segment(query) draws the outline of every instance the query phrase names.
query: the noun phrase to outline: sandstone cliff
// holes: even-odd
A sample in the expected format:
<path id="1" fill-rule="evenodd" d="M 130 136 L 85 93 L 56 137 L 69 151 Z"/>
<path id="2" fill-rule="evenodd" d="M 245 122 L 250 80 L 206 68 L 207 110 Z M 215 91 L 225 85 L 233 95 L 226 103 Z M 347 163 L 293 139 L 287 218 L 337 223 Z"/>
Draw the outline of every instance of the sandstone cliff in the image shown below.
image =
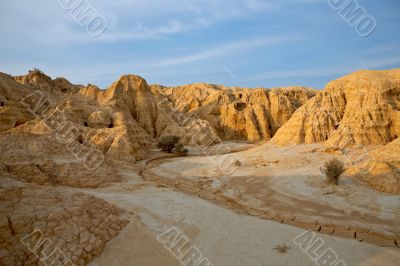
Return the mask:
<path id="1" fill-rule="evenodd" d="M 179 136 L 184 144 L 195 144 L 202 145 L 206 144 L 206 140 L 200 139 L 192 139 L 193 135 L 199 132 L 213 139 L 215 135 L 214 131 L 206 122 L 199 119 L 193 119 L 175 109 L 166 98 L 154 93 L 152 89 L 143 78 L 133 75 L 125 75 L 104 91 L 91 87 L 85 88 L 80 91 L 80 95 L 96 101 L 99 106 L 109 109 L 112 115 L 111 119 L 114 126 L 124 126 L 132 134 L 134 139 L 140 143 L 141 148 L 151 148 L 159 137 L 167 135 L 175 135 Z M 199 140 L 196 144 L 194 140 Z"/>
<path id="2" fill-rule="evenodd" d="M 216 85 L 199 83 L 185 86 L 168 88 L 157 86 L 153 87 L 153 90 L 166 97 L 179 111 L 206 121 L 210 124 L 222 140 L 239 140 L 237 139 L 256 141 L 265 140 L 269 140 L 284 123 L 289 120 L 293 113 L 308 100 L 316 94 L 314 90 L 302 87 L 295 87 L 276 89 L 251 89 L 233 88 Z"/>
<path id="3" fill-rule="evenodd" d="M 325 142 L 329 145 L 342 147 L 357 144 L 385 144 L 394 140 L 400 135 L 400 69 L 383 71 L 359 71 L 329 83 L 324 90 L 320 92 L 294 113 L 292 118 L 281 128 L 273 138 L 273 142 L 279 145 Z"/>
<path id="4" fill-rule="evenodd" d="M 296 111 L 288 122 L 278 130 L 272 141 L 278 145 L 287 145 L 322 142 L 331 147 L 341 148 L 356 145 L 383 145 L 366 154 L 355 164 L 346 173 L 355 177 L 364 183 L 380 191 L 399 194 L 400 190 L 399 138 L 400 134 L 400 69 L 382 71 L 359 71 L 351 74 L 329 83 L 324 90 L 320 92 Z"/>
<path id="5" fill-rule="evenodd" d="M 67 79 L 63 78 L 57 78 L 53 80 L 48 76 L 39 70 L 30 70 L 27 75 L 19 76 L 14 77 L 15 80 L 20 83 L 26 85 L 48 92 L 52 94 L 72 94 L 77 93 L 82 86 L 80 85 L 74 85 L 70 83 Z"/>
<path id="6" fill-rule="evenodd" d="M 347 174 L 351 175 L 371 187 L 383 192 L 396 194 L 400 194 L 400 140 L 398 137 L 397 139 L 383 146 L 374 149 L 358 159 L 358 162 L 347 171 Z"/>
<path id="7" fill-rule="evenodd" d="M 148 149 L 155 148 L 156 141 L 160 136 L 169 135 L 181 135 L 183 144 L 195 144 L 202 145 L 214 143 L 217 139 L 216 134 L 206 121 L 199 119 L 193 119 L 175 110 L 171 104 L 159 95 L 155 95 L 144 79 L 134 75 L 127 75 L 123 76 L 106 90 L 101 90 L 93 85 L 84 86 L 73 85 L 64 79 L 60 78 L 53 80 L 39 71 L 32 71 L 27 75 L 14 78 L 5 74 L 0 74 L 0 133 L 0 145 L 2 149 L 2 162 L 8 164 L 8 169 L 15 173 L 21 173 L 21 166 L 25 170 L 29 169 L 36 173 L 29 178 L 35 182 L 34 176 L 42 176 L 35 181 L 42 183 L 51 179 L 42 177 L 44 166 L 48 154 L 58 155 L 73 165 L 74 159 L 70 150 L 87 150 L 94 149 L 100 151 L 104 156 L 105 161 L 112 164 L 123 162 L 132 163 L 143 158 Z M 88 179 L 74 183 L 73 179 L 68 178 L 69 185 L 76 186 L 96 186 L 109 181 L 101 180 L 101 175 L 93 179 Z M 61 164 L 54 164 L 54 168 L 60 168 Z M 34 170 L 39 166 L 41 171 Z M 33 162 L 33 158 L 41 163 Z M 64 182 L 59 179 L 58 184 Z"/>

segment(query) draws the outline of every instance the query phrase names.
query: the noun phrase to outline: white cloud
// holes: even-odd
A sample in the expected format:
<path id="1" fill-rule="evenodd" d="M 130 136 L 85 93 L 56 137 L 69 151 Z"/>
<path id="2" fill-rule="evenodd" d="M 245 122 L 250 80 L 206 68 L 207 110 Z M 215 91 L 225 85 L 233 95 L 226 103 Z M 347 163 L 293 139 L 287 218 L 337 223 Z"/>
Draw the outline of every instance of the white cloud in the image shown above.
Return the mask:
<path id="1" fill-rule="evenodd" d="M 159 38 L 165 35 L 186 32 L 201 29 L 212 25 L 221 21 L 235 18 L 257 12 L 261 12 L 267 10 L 272 6 L 264 1 L 256 0 L 238 0 L 234 1 L 228 0 L 201 1 L 159 0 L 149 2 L 147 1 L 137 1 L 133 3 L 121 0 L 114 5 L 108 4 L 108 14 L 119 14 L 118 19 L 111 21 L 109 29 L 98 39 L 101 41 L 119 41 L 134 40 L 152 38 Z M 120 10 L 121 5 L 130 12 L 124 16 L 125 11 Z M 125 25 L 137 25 L 134 27 L 125 28 Z"/>
<path id="2" fill-rule="evenodd" d="M 221 56 L 230 54 L 241 53 L 246 50 L 252 48 L 282 43 L 295 40 L 293 37 L 265 37 L 263 38 L 258 38 L 245 40 L 226 44 L 208 49 L 208 50 L 180 57 L 162 61 L 155 65 L 156 67 L 160 67 L 185 64 L 193 62 L 211 59 L 216 59 Z"/>
<path id="3" fill-rule="evenodd" d="M 215 0 L 211 1 L 201 0 L 184 1 L 180 0 L 135 0 L 131 1 L 125 0 L 115 0 L 111 1 L 105 0 L 87 0 L 101 15 L 105 17 L 109 25 L 106 31 L 97 38 L 91 37 L 74 19 L 70 14 L 59 5 L 58 0 L 54 1 L 39 0 L 35 1 L 23 0 L 19 1 L 3 1 L 0 5 L 0 17 L 2 17 L 2 25 L 0 25 L 0 33 L 17 34 L 11 37 L 18 41 L 27 40 L 40 43 L 68 43 L 91 42 L 112 42 L 160 38 L 166 35 L 181 33 L 208 27 L 218 22 L 246 15 L 251 13 L 265 11 L 272 5 L 267 2 L 258 0 Z"/>

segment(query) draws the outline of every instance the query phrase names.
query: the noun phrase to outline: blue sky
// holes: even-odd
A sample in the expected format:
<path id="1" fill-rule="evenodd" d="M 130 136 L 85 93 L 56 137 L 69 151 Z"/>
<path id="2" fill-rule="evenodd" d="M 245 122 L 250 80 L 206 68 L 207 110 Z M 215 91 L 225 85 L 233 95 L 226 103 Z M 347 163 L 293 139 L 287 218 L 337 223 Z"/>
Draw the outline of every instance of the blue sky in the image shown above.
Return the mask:
<path id="1" fill-rule="evenodd" d="M 151 84 L 176 85 L 198 82 L 204 82 L 246 87 L 278 87 L 296 85 L 323 88 L 329 81 L 358 69 L 386 69 L 400 67 L 400 0 L 358 0 L 358 2 L 377 22 L 376 30 L 367 37 L 362 37 L 328 4 L 328 0 L 188 0 L 184 1 L 174 0 L 87 0 L 106 20 L 109 26 L 99 37 L 92 37 L 57 1 L 51 0 L 0 1 L 0 71 L 16 75 L 25 73 L 33 67 L 38 67 L 52 77 L 63 76 L 75 83 L 85 84 L 90 83 L 106 88 L 121 75 L 130 73 L 142 76 Z"/>

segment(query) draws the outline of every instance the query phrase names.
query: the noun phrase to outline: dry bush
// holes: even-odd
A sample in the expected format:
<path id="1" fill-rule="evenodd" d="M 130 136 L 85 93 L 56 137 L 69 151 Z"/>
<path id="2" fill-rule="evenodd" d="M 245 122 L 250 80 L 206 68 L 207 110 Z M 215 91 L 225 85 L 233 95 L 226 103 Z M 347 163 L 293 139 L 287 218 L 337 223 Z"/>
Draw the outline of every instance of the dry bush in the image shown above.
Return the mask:
<path id="1" fill-rule="evenodd" d="M 169 153 L 171 153 L 177 143 L 179 142 L 180 138 L 176 136 L 164 136 L 159 139 L 157 146 L 163 151 Z"/>
<path id="2" fill-rule="evenodd" d="M 37 68 L 32 68 L 34 69 L 29 70 L 29 73 L 32 74 L 44 74 L 42 70 L 41 72 L 41 70 Z"/>
<path id="3" fill-rule="evenodd" d="M 185 148 L 183 144 L 179 143 L 178 142 L 175 146 L 174 151 L 176 154 L 183 156 L 186 156 L 188 153 L 188 149 Z"/>
<path id="4" fill-rule="evenodd" d="M 287 250 L 291 248 L 289 247 L 288 247 L 284 244 L 280 244 L 278 245 L 274 248 L 274 249 L 278 251 L 280 253 L 286 253 Z"/>
<path id="5" fill-rule="evenodd" d="M 243 166 L 242 165 L 242 164 L 239 160 L 235 160 L 234 162 L 234 166 L 237 167 Z"/>
<path id="6" fill-rule="evenodd" d="M 324 163 L 324 164 L 320 169 L 322 173 L 326 176 L 329 183 L 331 184 L 338 185 L 340 176 L 345 172 L 345 168 L 343 162 L 337 159 L 333 159 Z"/>

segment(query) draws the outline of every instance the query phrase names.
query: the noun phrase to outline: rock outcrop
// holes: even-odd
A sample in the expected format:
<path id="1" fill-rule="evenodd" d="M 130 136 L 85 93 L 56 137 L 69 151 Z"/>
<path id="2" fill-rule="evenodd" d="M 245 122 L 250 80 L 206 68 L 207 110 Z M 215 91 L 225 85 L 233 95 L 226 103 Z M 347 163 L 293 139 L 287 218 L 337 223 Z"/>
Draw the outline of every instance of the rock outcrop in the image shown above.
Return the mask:
<path id="1" fill-rule="evenodd" d="M 93 85 L 84 86 L 73 85 L 61 78 L 53 80 L 39 71 L 32 71 L 27 75 L 14 78 L 5 74 L 0 74 L 0 145 L 2 152 L 0 156 L 8 171 L 18 179 L 42 185 L 63 185 L 75 187 L 98 187 L 119 181 L 118 175 L 112 171 L 110 165 L 131 164 L 144 158 L 149 149 L 154 148 L 158 138 L 167 135 L 179 135 L 184 144 L 208 145 L 216 142 L 216 134 L 206 121 L 192 118 L 175 110 L 162 96 L 154 93 L 143 78 L 133 75 L 124 75 L 106 90 L 101 90 Z M 95 172 L 90 168 L 99 168 Z"/>
<path id="2" fill-rule="evenodd" d="M 348 170 L 348 174 L 354 176 L 361 181 L 374 188 L 383 192 L 400 193 L 400 166 L 398 157 L 400 129 L 400 69 L 380 71 L 359 71 L 329 83 L 324 90 L 320 92 L 297 110 L 286 124 L 278 130 L 272 141 L 278 145 L 290 145 L 322 142 L 331 147 L 342 148 L 357 145 L 383 145 L 366 154 L 362 160 Z"/>
<path id="3" fill-rule="evenodd" d="M 374 149 L 357 160 L 358 161 L 352 168 L 347 171 L 348 174 L 353 176 L 369 186 L 383 192 L 396 194 L 400 194 L 400 138 L 398 138 L 386 145 Z"/>
<path id="4" fill-rule="evenodd" d="M 20 95 L 27 95 L 31 92 L 28 88 L 15 82 L 12 77 L 6 74 L 0 73 L 0 133 L 14 128 L 19 126 L 35 118 L 20 101 L 24 98 Z"/>
<path id="5" fill-rule="evenodd" d="M 52 94 L 74 94 L 78 92 L 83 86 L 79 85 L 74 85 L 70 83 L 67 79 L 63 78 L 57 78 L 53 80 L 48 76 L 39 70 L 37 69 L 28 71 L 30 72 L 26 75 L 13 77 L 19 83 L 26 85 L 33 87 L 33 88 L 48 92 Z"/>
<path id="6" fill-rule="evenodd" d="M 102 91 L 92 86 L 85 88 L 80 91 L 80 95 L 93 100 L 100 106 L 107 109 L 112 110 L 113 117 L 111 118 L 113 126 L 122 126 L 134 136 L 130 138 L 139 142 L 139 148 L 146 149 L 152 147 L 158 138 L 167 135 L 173 134 L 179 136 L 184 144 L 192 144 L 205 145 L 207 141 L 201 139 L 199 143 L 195 143 L 192 137 L 195 130 L 207 135 L 212 139 L 215 134 L 207 122 L 200 119 L 190 119 L 186 114 L 178 112 L 166 99 L 152 89 L 143 78 L 133 75 L 125 75 L 109 87 L 106 91 Z M 95 116 L 100 120 L 100 114 L 91 114 L 90 120 L 93 120 Z M 103 114 L 103 120 L 106 119 Z"/>
<path id="7" fill-rule="evenodd" d="M 316 92 L 314 90 L 302 87 L 294 87 L 275 89 L 251 89 L 233 88 L 216 85 L 199 83 L 190 85 L 178 87 L 169 87 L 153 86 L 153 90 L 166 97 L 172 103 L 175 108 L 181 112 L 208 122 L 217 133 L 222 140 L 249 140 L 254 141 L 269 140 L 284 123 L 289 120 L 293 113 L 308 100 L 314 96 Z"/>
<path id="8" fill-rule="evenodd" d="M 359 71 L 329 83 L 326 88 L 296 111 L 288 122 L 279 130 L 273 139 L 274 143 L 281 145 L 322 142 L 326 141 L 327 145 L 342 147 L 357 144 L 386 144 L 400 136 L 400 69 L 381 71 Z"/>

